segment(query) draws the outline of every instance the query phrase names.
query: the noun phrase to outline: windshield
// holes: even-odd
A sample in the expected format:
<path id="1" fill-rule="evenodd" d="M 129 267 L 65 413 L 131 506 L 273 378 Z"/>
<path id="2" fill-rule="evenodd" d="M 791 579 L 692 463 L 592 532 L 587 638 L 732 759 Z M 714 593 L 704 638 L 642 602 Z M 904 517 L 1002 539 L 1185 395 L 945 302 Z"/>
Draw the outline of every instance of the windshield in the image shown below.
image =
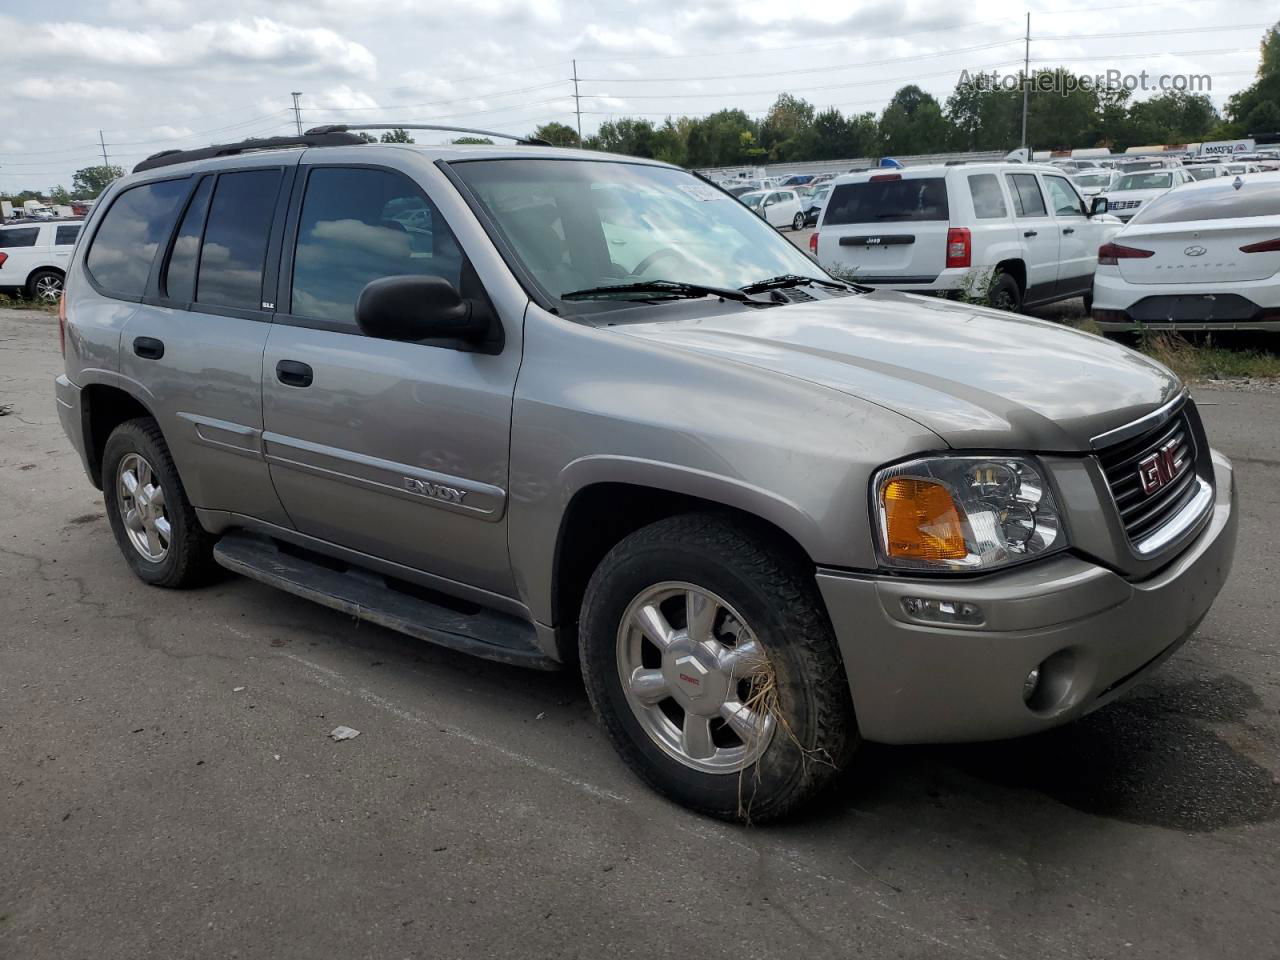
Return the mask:
<path id="1" fill-rule="evenodd" d="M 759 206 L 765 195 L 762 193 L 749 193 L 740 196 L 738 199 L 745 205 L 753 209 Z"/>
<path id="2" fill-rule="evenodd" d="M 1154 189 L 1163 189 L 1172 186 L 1172 174 L 1168 172 L 1153 172 L 1149 173 L 1135 173 L 1122 176 L 1114 189 L 1118 191 Z"/>
<path id="3" fill-rule="evenodd" d="M 1186 171 L 1193 179 L 1198 181 L 1208 179 L 1212 179 L 1218 176 L 1217 169 L 1212 167 L 1207 167 L 1203 168 L 1186 168 Z"/>
<path id="4" fill-rule="evenodd" d="M 735 289 L 780 275 L 797 275 L 830 281 L 826 273 L 765 221 L 721 191 L 678 169 L 636 163 L 522 158 L 518 159 L 457 162 L 451 165 L 489 215 L 523 267 L 549 296 L 557 299 L 566 293 L 605 286 L 659 280 Z M 572 303 L 573 310 L 590 309 L 590 302 Z"/>
<path id="5" fill-rule="evenodd" d="M 1088 187 L 1099 186 L 1105 186 L 1110 180 L 1110 174 L 1079 174 L 1072 179 L 1079 185 Z"/>

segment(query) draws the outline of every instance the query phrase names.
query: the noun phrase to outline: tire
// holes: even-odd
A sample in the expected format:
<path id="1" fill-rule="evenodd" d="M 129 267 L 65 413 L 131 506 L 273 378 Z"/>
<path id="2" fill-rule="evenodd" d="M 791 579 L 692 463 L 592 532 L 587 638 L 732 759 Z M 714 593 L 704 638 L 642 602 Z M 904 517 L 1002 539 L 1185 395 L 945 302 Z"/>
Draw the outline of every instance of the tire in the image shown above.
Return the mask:
<path id="1" fill-rule="evenodd" d="M 134 573 L 147 584 L 170 588 L 188 588 L 208 581 L 216 569 L 211 555 L 215 539 L 201 527 L 184 490 L 161 431 L 153 418 L 140 418 L 119 424 L 107 439 L 103 457 L 103 485 L 106 514 L 122 554 Z M 129 495 L 125 474 L 131 474 L 139 492 Z M 156 503 L 156 490 L 161 494 Z"/>
<path id="2" fill-rule="evenodd" d="M 1093 304 L 1093 294 L 1089 292 L 1082 295 L 1084 313 L 1086 317 L 1091 317 Z"/>
<path id="3" fill-rule="evenodd" d="M 1014 313 L 1020 312 L 1022 303 L 1022 292 L 1015 278 L 1007 273 L 1001 272 L 995 276 L 988 291 L 988 303 L 991 307 Z"/>
<path id="4" fill-rule="evenodd" d="M 848 685 L 834 635 L 807 563 L 793 560 L 774 534 L 742 521 L 711 512 L 666 518 L 629 535 L 606 555 L 592 577 L 584 597 L 579 644 L 583 675 L 592 705 L 612 744 L 635 773 L 658 792 L 694 810 L 725 820 L 761 822 L 785 816 L 816 796 L 852 754 L 859 741 Z M 725 719 L 725 699 L 749 706 L 771 678 L 777 695 L 771 710 L 757 704 L 747 729 L 765 731 L 763 736 L 741 737 Z M 649 599 L 669 593 L 670 599 L 650 601 L 668 618 L 655 621 L 674 628 L 664 655 L 633 617 Z M 718 600 L 703 644 L 688 639 L 688 591 Z M 671 693 L 651 706 L 639 703 L 628 691 L 633 671 L 661 675 L 662 685 L 645 683 L 648 697 L 662 697 L 669 680 Z M 703 722 L 708 725 L 712 755 L 682 755 L 687 730 Z M 750 658 L 756 668 L 705 671 L 699 664 L 722 656 L 742 663 L 749 652 L 763 650 L 766 659 Z M 702 704 L 690 704 L 688 694 L 707 697 Z M 641 666 L 627 655 L 639 647 Z"/>
<path id="5" fill-rule="evenodd" d="M 793 219 L 792 224 L 793 231 L 799 231 L 804 228 L 805 222 L 805 217 L 803 213 L 797 213 Z"/>
<path id="6" fill-rule="evenodd" d="M 54 270 L 39 270 L 29 278 L 27 286 L 27 297 L 34 302 L 56 304 L 61 297 L 64 278 L 61 272 Z"/>

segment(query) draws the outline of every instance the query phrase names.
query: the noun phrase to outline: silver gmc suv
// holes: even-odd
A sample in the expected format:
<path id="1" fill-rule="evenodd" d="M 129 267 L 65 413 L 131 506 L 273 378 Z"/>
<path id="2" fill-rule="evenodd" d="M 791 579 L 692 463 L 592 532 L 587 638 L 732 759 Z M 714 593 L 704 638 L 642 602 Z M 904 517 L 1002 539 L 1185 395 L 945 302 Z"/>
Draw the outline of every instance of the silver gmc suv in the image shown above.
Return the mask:
<path id="1" fill-rule="evenodd" d="M 1228 576 L 1237 532 L 1232 465 L 1210 447 L 1188 391 L 1165 367 L 1116 344 L 1043 321 L 954 302 L 859 287 L 831 277 L 770 226 L 709 182 L 663 163 L 521 142 L 512 147 L 376 145 L 332 126 L 297 137 L 152 156 L 96 204 L 69 265 L 60 322 L 66 370 L 56 381 L 57 410 L 104 504 L 125 561 L 145 583 L 173 588 L 201 584 L 219 566 L 412 636 L 501 662 L 548 669 L 579 664 L 602 726 L 634 772 L 662 793 L 709 815 L 760 821 L 786 814 L 828 782 L 864 739 L 893 744 L 1002 738 L 1037 732 L 1081 716 L 1120 695 L 1191 636 Z"/>

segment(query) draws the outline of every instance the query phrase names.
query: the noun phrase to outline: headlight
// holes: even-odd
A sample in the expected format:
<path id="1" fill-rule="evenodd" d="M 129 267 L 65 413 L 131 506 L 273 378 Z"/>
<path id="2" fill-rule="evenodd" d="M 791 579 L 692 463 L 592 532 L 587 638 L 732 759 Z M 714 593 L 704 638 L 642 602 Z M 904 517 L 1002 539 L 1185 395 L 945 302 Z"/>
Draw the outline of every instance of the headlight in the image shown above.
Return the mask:
<path id="1" fill-rule="evenodd" d="M 945 456 L 915 460 L 879 470 L 872 483 L 881 558 L 887 566 L 916 570 L 977 572 L 1013 564 L 1062 549 L 1068 544 L 1060 513 L 1041 466 L 1031 459 L 1016 457 Z"/>

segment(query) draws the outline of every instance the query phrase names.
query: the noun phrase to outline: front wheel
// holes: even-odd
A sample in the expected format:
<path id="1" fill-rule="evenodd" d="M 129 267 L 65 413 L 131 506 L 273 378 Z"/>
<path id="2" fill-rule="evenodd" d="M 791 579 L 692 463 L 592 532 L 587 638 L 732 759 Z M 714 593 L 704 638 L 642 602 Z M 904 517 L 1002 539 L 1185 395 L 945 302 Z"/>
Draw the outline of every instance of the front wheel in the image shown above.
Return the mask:
<path id="1" fill-rule="evenodd" d="M 797 213 L 793 219 L 792 224 L 792 230 L 797 231 L 803 229 L 805 222 L 805 218 L 803 213 Z"/>
<path id="2" fill-rule="evenodd" d="M 690 808 L 724 819 L 762 821 L 783 816 L 817 794 L 851 753 L 858 739 L 847 683 L 831 627 L 808 568 L 764 529 L 718 514 L 690 514 L 659 521 L 625 538 L 604 558 L 591 580 L 584 598 L 580 647 L 582 668 L 591 702 L 613 745 L 636 773 L 653 788 Z"/>

